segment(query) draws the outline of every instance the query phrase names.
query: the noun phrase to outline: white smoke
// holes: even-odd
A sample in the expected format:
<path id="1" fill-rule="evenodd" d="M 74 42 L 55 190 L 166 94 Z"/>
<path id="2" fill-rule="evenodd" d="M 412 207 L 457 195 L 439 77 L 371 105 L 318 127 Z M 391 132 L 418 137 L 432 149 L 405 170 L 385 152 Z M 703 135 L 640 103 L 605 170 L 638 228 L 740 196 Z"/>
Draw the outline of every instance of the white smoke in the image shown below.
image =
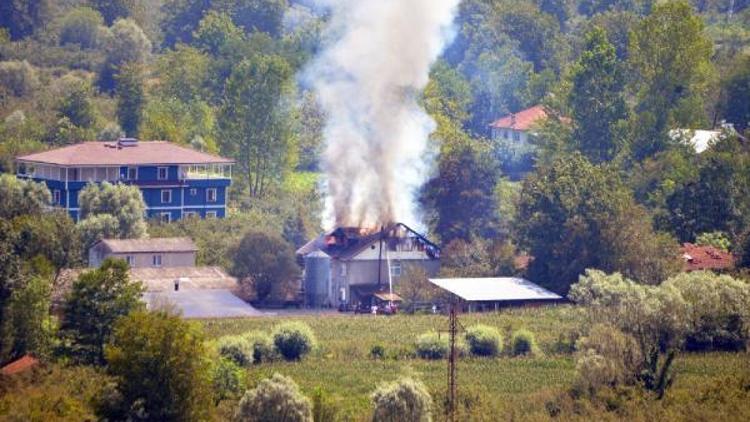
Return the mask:
<path id="1" fill-rule="evenodd" d="M 326 173 L 327 205 L 333 223 L 340 226 L 374 227 L 397 221 L 414 224 L 418 223 L 414 207 L 414 194 L 424 181 L 428 164 L 426 154 L 428 137 L 435 127 L 434 122 L 418 105 L 419 95 L 428 82 L 430 68 L 452 35 L 452 24 L 459 0 L 317 0 L 331 11 L 331 20 L 327 46 L 306 71 L 304 77 L 316 90 L 321 105 L 328 116 L 325 129 L 326 148 L 323 159 L 323 167 Z"/>

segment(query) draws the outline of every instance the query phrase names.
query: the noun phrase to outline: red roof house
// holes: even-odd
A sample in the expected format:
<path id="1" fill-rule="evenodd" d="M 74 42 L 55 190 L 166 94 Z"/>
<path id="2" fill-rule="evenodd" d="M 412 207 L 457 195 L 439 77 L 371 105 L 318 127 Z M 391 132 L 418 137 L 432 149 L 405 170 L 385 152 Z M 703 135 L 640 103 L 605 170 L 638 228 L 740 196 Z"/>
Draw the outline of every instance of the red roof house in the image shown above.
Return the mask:
<path id="1" fill-rule="evenodd" d="M 24 356 L 0 368 L 0 374 L 7 376 L 27 371 L 39 364 L 39 361 L 35 358 L 29 355 L 24 355 Z"/>
<path id="2" fill-rule="evenodd" d="M 536 105 L 536 106 L 505 116 L 497 120 L 490 125 L 492 128 L 503 129 L 510 129 L 520 131 L 528 131 L 538 122 L 547 118 L 548 116 L 542 105 Z"/>
<path id="3" fill-rule="evenodd" d="M 735 266 L 735 259 L 732 254 L 723 250 L 710 246 L 702 246 L 689 243 L 684 243 L 681 249 L 684 262 L 684 270 L 689 272 L 694 271 L 708 270 L 719 271 L 731 269 Z"/>

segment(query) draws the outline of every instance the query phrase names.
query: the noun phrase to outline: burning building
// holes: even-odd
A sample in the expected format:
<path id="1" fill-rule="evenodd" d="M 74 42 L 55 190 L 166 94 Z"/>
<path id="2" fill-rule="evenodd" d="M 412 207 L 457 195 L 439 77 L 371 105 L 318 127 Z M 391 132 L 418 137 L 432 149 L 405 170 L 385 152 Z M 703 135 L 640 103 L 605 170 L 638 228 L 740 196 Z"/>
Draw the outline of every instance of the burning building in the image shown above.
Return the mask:
<path id="1" fill-rule="evenodd" d="M 397 223 L 386 226 L 379 230 L 370 230 L 359 228 L 338 228 L 310 241 L 299 249 L 297 253 L 304 263 L 304 290 L 307 305 L 315 307 L 330 306 L 339 307 L 344 306 L 369 305 L 380 299 L 387 301 L 394 299 L 389 294 L 389 287 L 397 283 L 400 277 L 412 267 L 417 266 L 423 268 L 429 277 L 437 274 L 440 264 L 440 247 L 404 224 Z"/>

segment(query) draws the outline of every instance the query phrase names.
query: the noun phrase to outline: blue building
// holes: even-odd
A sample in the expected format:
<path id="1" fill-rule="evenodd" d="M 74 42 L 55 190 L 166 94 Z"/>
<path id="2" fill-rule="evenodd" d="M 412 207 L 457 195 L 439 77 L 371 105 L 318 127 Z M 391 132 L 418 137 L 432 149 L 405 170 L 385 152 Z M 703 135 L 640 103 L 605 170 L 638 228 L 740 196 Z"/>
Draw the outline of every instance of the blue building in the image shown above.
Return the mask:
<path id="1" fill-rule="evenodd" d="M 187 216 L 224 218 L 226 214 L 227 190 L 231 182 L 231 172 L 232 160 L 201 152 L 164 141 L 140 142 L 134 139 L 122 139 L 116 142 L 86 142 L 24 156 L 17 158 L 18 177 L 44 182 L 52 193 L 54 206 L 67 209 L 75 221 L 79 219 L 78 193 L 89 183 L 122 183 L 139 186 L 147 207 L 147 218 L 159 218 L 165 221 L 177 220 Z"/>

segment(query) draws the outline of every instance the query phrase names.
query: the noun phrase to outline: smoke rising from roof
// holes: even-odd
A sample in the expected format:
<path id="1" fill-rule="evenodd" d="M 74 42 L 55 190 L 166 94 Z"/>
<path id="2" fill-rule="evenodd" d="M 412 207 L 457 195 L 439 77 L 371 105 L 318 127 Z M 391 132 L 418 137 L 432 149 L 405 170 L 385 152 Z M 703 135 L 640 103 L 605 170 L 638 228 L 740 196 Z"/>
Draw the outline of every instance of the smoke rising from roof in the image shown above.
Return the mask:
<path id="1" fill-rule="evenodd" d="M 317 0 L 319 4 L 330 9 L 331 15 L 327 46 L 307 70 L 304 77 L 316 90 L 321 105 L 328 116 L 325 129 L 326 146 L 323 158 L 323 167 L 327 176 L 327 206 L 330 219 L 338 226 L 375 227 L 397 221 L 416 223 L 414 194 L 424 181 L 427 168 L 427 140 L 436 125 L 418 104 L 419 95 L 428 82 L 430 68 L 451 37 L 451 27 L 459 0 Z"/>

